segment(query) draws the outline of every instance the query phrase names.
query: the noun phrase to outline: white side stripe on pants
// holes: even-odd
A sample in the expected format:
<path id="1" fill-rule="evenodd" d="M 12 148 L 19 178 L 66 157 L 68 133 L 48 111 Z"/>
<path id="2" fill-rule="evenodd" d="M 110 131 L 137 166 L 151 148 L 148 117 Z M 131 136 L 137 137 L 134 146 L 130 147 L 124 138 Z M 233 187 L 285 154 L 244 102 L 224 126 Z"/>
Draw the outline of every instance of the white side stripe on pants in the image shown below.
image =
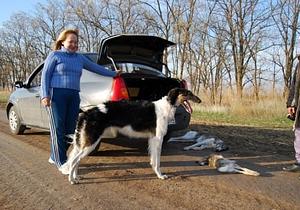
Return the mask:
<path id="1" fill-rule="evenodd" d="M 48 106 L 47 109 L 49 117 L 50 123 L 49 121 L 50 126 L 51 142 L 52 151 L 54 154 L 54 161 L 57 165 L 59 168 L 61 165 L 61 164 L 59 156 L 59 151 L 57 138 L 55 122 L 54 120 L 53 113 L 51 106 Z"/>

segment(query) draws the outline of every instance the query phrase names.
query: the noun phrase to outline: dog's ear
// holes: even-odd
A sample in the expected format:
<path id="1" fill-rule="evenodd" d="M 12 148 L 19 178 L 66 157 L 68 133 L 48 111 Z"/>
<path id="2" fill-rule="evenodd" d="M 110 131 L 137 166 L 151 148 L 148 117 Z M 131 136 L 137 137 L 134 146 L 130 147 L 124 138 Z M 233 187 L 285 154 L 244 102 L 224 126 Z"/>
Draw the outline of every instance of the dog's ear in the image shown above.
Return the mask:
<path id="1" fill-rule="evenodd" d="M 217 167 L 217 161 L 219 158 L 219 156 L 218 155 L 213 153 L 214 154 L 210 154 L 208 158 L 208 166 L 215 168 Z"/>
<path id="2" fill-rule="evenodd" d="M 174 88 L 172 89 L 168 92 L 167 101 L 168 99 L 168 101 L 171 105 L 175 105 L 177 98 L 180 92 L 180 89 L 178 88 Z"/>

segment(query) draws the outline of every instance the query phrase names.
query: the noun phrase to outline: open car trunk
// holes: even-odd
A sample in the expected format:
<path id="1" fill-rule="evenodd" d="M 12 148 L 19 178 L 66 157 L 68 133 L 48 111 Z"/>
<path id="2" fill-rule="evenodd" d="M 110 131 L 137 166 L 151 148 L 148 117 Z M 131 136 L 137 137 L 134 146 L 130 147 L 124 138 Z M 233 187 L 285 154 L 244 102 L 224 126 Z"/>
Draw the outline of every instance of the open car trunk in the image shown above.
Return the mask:
<path id="1" fill-rule="evenodd" d="M 176 87 L 180 87 L 180 82 L 176 79 L 170 78 L 145 75 L 135 74 L 132 73 L 128 74 L 122 74 L 122 78 L 124 79 L 128 92 L 129 96 L 129 100 L 146 100 L 155 101 L 160 99 L 164 96 L 166 96 L 171 89 Z"/>

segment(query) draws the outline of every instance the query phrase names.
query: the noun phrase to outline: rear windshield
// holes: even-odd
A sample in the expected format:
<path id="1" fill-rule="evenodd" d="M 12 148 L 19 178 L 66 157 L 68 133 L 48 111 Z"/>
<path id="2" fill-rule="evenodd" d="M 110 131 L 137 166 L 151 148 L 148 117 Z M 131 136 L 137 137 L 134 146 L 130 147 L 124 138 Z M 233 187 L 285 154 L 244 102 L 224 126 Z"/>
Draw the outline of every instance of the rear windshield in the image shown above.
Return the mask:
<path id="1" fill-rule="evenodd" d="M 128 73 L 146 74 L 148 74 L 158 76 L 165 77 L 163 73 L 156 69 L 149 66 L 143 65 L 144 64 L 130 63 L 116 63 L 117 68 L 122 71 Z M 113 69 L 112 63 L 104 66 L 107 67 L 111 69 Z"/>
<path id="2" fill-rule="evenodd" d="M 163 73 L 156 69 L 142 64 L 132 63 L 116 63 L 117 68 L 122 71 L 128 73 L 148 74 L 158 76 L 165 77 L 165 75 Z M 92 61 L 96 63 L 97 61 L 97 54 L 95 53 L 86 53 L 82 55 L 84 55 Z M 103 66 L 108 69 L 114 69 L 112 64 L 107 64 Z"/>

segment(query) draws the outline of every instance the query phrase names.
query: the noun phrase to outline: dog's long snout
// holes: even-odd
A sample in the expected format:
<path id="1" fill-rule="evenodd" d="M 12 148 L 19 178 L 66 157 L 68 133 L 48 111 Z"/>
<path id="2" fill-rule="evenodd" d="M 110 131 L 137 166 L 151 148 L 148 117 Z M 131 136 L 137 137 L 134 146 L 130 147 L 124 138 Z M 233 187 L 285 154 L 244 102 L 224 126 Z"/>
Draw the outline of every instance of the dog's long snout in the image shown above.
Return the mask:
<path id="1" fill-rule="evenodd" d="M 198 96 L 194 95 L 191 91 L 190 94 L 188 96 L 188 100 L 192 101 L 196 103 L 201 103 L 201 100 Z"/>
<path id="2" fill-rule="evenodd" d="M 201 103 L 202 102 L 200 98 L 194 95 L 193 99 L 191 100 L 196 103 Z"/>

